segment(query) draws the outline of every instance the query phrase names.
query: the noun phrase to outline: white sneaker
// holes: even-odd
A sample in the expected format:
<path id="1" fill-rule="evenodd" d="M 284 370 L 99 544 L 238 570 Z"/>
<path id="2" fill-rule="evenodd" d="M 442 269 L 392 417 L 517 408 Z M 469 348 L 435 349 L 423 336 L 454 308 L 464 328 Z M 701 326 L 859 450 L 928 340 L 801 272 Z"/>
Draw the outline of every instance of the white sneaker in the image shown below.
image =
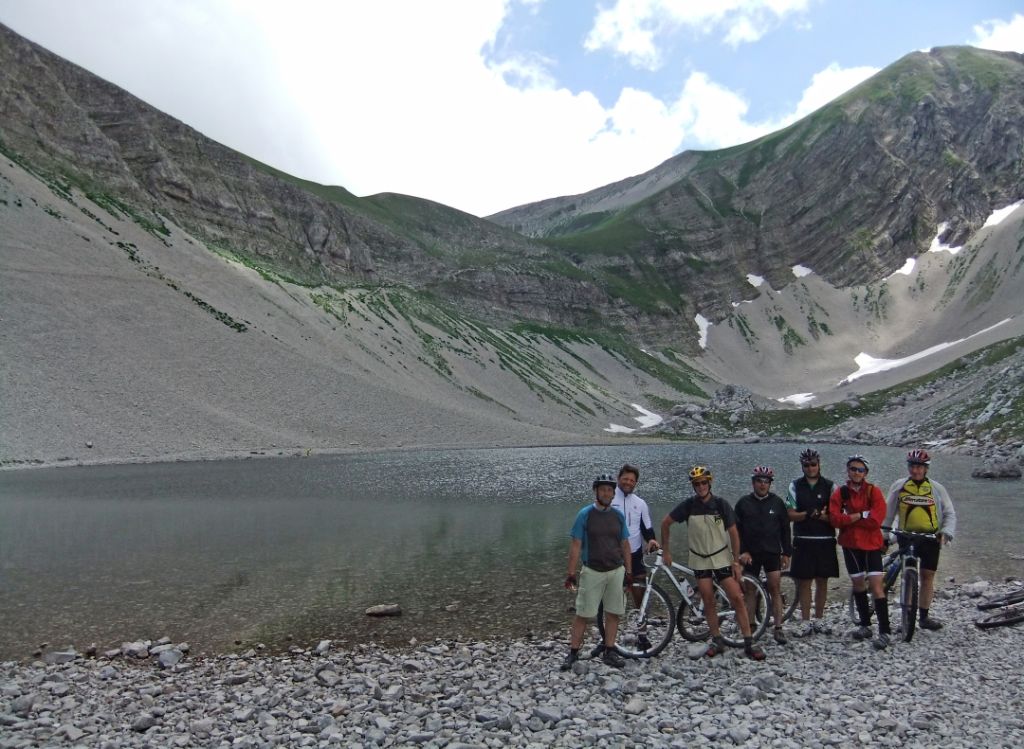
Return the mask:
<path id="1" fill-rule="evenodd" d="M 811 636 L 817 631 L 814 625 L 811 621 L 804 621 L 795 634 L 796 637 L 803 638 Z"/>
<path id="2" fill-rule="evenodd" d="M 831 634 L 831 627 L 822 619 L 814 619 L 812 623 L 813 629 L 815 633 L 822 634 Z"/>

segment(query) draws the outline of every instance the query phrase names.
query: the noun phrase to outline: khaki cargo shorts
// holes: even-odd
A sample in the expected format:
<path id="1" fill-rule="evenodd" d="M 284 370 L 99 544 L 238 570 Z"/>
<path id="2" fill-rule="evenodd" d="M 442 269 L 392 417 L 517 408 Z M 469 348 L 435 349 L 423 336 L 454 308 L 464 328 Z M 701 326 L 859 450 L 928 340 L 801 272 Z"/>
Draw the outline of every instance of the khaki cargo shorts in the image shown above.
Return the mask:
<path id="1" fill-rule="evenodd" d="M 599 604 L 603 603 L 605 613 L 622 616 L 625 612 L 625 597 L 623 586 L 625 568 L 621 566 L 606 572 L 600 572 L 584 566 L 581 571 L 576 601 L 576 615 L 588 619 L 597 617 Z"/>

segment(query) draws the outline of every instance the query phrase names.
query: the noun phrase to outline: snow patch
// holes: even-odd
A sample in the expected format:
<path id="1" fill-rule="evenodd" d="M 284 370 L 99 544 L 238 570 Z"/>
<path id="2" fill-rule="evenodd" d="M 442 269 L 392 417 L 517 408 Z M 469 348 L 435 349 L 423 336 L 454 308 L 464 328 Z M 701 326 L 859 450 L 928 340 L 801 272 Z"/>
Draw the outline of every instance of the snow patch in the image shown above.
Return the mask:
<path id="1" fill-rule="evenodd" d="M 791 403 L 798 406 L 803 405 L 813 400 L 816 396 L 812 393 L 799 393 L 788 396 L 775 399 L 781 403 Z"/>
<path id="2" fill-rule="evenodd" d="M 800 278 L 808 275 L 814 273 L 811 269 L 801 265 L 797 264 L 797 265 L 792 266 L 792 271 L 795 277 Z"/>
<path id="3" fill-rule="evenodd" d="M 1012 320 L 1014 318 L 1007 318 L 970 336 L 950 342 L 942 343 L 901 359 L 888 360 L 875 358 L 866 353 L 862 352 L 853 359 L 858 366 L 858 370 L 838 383 L 839 387 L 848 384 L 866 375 L 873 374 L 893 369 L 923 358 L 992 330 Z"/>
<path id="4" fill-rule="evenodd" d="M 997 225 L 1007 218 L 1012 213 L 1017 209 L 1024 205 L 1024 201 L 1018 201 L 1018 202 L 995 211 L 991 214 L 984 224 L 982 228 L 985 228 Z"/>
<path id="5" fill-rule="evenodd" d="M 754 274 L 747 274 L 746 279 L 752 286 L 756 287 L 760 287 L 766 280 L 762 277 L 758 276 Z"/>
<path id="6" fill-rule="evenodd" d="M 662 423 L 663 419 L 661 416 L 648 410 L 637 404 L 631 404 L 632 408 L 638 411 L 641 415 L 633 418 L 640 424 L 640 428 L 644 428 L 654 426 Z M 612 423 L 608 427 L 603 430 L 610 433 L 633 433 L 636 429 Z"/>
<path id="7" fill-rule="evenodd" d="M 705 349 L 707 344 L 708 330 L 711 324 L 710 321 L 698 313 L 694 318 L 700 333 L 698 342 L 701 349 Z"/>
<path id="8" fill-rule="evenodd" d="M 932 242 L 929 248 L 929 252 L 937 253 L 938 252 L 948 252 L 953 255 L 955 255 L 963 249 L 962 247 L 953 247 L 949 245 L 945 245 L 940 242 L 940 236 L 945 232 L 948 227 L 948 222 L 943 222 L 938 227 L 937 233 Z"/>
<path id="9" fill-rule="evenodd" d="M 887 279 L 892 278 L 899 274 L 909 276 L 913 271 L 916 265 L 916 258 L 907 258 L 903 266 L 888 276 Z"/>

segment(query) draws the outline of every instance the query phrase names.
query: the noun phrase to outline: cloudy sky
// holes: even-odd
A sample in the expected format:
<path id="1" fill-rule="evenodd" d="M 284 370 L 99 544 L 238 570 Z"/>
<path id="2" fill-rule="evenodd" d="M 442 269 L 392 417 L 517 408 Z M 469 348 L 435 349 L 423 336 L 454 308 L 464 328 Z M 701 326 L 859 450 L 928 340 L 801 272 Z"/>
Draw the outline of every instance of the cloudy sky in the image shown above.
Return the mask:
<path id="1" fill-rule="evenodd" d="M 0 0 L 0 21 L 34 41 L 112 81 L 217 140 L 286 171 L 319 182 L 343 185 L 360 196 L 387 191 L 423 196 L 481 216 L 542 198 L 581 192 L 644 171 L 683 150 L 719 148 L 747 141 L 802 117 L 909 51 L 959 43 L 1024 53 L 1024 12 L 1019 1 L 735 0 L 290 0 Z"/>

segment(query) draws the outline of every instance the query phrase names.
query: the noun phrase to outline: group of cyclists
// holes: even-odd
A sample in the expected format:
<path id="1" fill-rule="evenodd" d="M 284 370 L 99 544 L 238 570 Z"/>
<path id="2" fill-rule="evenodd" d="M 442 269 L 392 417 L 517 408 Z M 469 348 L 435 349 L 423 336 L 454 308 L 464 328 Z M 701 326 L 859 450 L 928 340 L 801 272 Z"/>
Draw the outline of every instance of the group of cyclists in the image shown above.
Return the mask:
<path id="1" fill-rule="evenodd" d="M 828 579 L 838 577 L 837 541 L 852 583 L 860 625 L 851 634 L 857 641 L 872 638 L 872 612 L 878 623 L 873 645 L 881 651 L 889 646 L 891 633 L 887 600 L 883 586 L 883 551 L 891 542 L 890 528 L 932 536 L 913 541 L 921 570 L 919 612 L 921 629 L 938 630 L 944 625 L 929 614 L 941 546 L 954 538 L 957 516 L 946 488 L 927 476 L 931 456 L 922 448 L 907 452 L 908 476 L 894 482 L 886 495 L 868 480 L 869 462 L 863 455 L 851 455 L 846 462 L 846 482 L 840 485 L 821 476 L 821 457 L 815 449 L 804 449 L 799 455 L 802 475 L 790 483 L 784 499 L 772 491 L 774 469 L 762 464 L 752 470 L 752 491 L 732 505 L 712 491 L 713 474 L 707 466 L 695 465 L 687 472 L 693 492 L 662 519 L 659 546 L 647 503 L 634 492 L 641 476 L 638 467 L 626 463 L 615 476 L 603 473 L 593 481 L 594 502 L 578 512 L 572 529 L 565 588 L 576 591 L 575 616 L 571 625 L 570 650 L 560 668 L 568 671 L 578 659 L 588 624 L 603 604 L 605 618 L 604 639 L 590 654 L 612 667 L 625 665 L 615 648 L 619 619 L 625 612 L 624 588 L 640 606 L 646 581 L 645 554 L 661 548 L 665 564 L 671 564 L 670 530 L 675 523 L 687 523 L 690 568 L 694 570 L 712 638 L 705 654 L 714 658 L 727 648 L 720 631 L 714 586 L 716 580 L 728 596 L 744 638 L 744 653 L 753 660 L 764 660 L 764 651 L 753 641 L 741 583 L 745 572 L 757 576 L 764 571 L 772 604 L 774 641 L 786 645 L 780 589 L 782 571 L 788 568 L 797 582 L 802 621 L 797 637 L 831 632 L 824 618 Z M 641 650 L 650 647 L 641 633 L 637 642 Z"/>

